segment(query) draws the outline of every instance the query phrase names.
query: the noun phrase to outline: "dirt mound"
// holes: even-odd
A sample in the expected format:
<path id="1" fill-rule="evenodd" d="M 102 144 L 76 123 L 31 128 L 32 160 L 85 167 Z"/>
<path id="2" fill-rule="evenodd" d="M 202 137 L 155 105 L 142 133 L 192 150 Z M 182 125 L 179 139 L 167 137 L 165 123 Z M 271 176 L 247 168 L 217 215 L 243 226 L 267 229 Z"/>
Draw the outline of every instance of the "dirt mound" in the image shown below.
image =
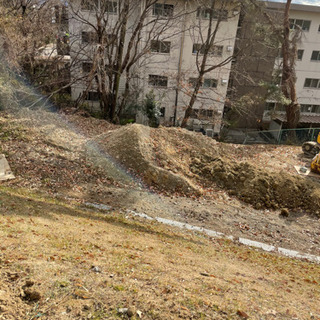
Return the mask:
<path id="1" fill-rule="evenodd" d="M 187 194 L 199 193 L 199 188 L 189 179 L 185 176 L 169 170 L 162 165 L 160 165 L 156 155 L 158 152 L 154 150 L 154 141 L 152 137 L 155 133 L 155 129 L 136 124 L 126 126 L 114 131 L 101 135 L 95 139 L 103 149 L 117 161 L 118 161 L 128 170 L 138 174 L 138 176 L 142 178 L 144 182 L 151 186 L 154 186 L 162 190 L 167 191 L 174 192 L 178 191 Z M 171 159 L 175 158 L 166 153 L 166 157 Z"/>
<path id="2" fill-rule="evenodd" d="M 246 158 L 239 161 L 238 157 L 231 157 L 232 151 L 243 147 L 222 144 L 201 134 L 177 128 L 162 128 L 154 129 L 140 125 L 134 124 L 104 134 L 95 139 L 104 150 L 131 172 L 139 175 L 145 183 L 164 191 L 175 192 L 181 192 L 187 194 L 200 194 L 204 188 L 211 188 L 215 185 L 228 191 L 232 195 L 247 203 L 251 204 L 257 209 L 267 208 L 272 209 L 286 208 L 295 209 L 299 208 L 317 212 L 320 204 L 320 190 L 318 184 L 305 178 L 287 173 L 284 163 L 279 172 L 270 171 L 256 163 L 257 151 L 252 153 L 255 160 L 250 162 L 250 151 L 247 146 Z M 272 151 L 269 147 L 268 152 Z"/>
<path id="3" fill-rule="evenodd" d="M 220 187 L 229 190 L 231 195 L 234 195 L 245 202 L 251 204 L 257 209 L 265 208 L 278 209 L 284 207 L 294 209 L 301 208 L 316 212 L 319 210 L 320 198 L 320 191 L 315 183 L 299 176 L 293 176 L 284 172 L 274 173 L 264 169 L 257 168 L 247 162 L 236 163 L 222 157 L 210 158 L 201 157 L 203 158 L 194 158 L 191 167 L 192 172 L 197 175 L 199 180 L 208 185 L 215 183 Z"/>

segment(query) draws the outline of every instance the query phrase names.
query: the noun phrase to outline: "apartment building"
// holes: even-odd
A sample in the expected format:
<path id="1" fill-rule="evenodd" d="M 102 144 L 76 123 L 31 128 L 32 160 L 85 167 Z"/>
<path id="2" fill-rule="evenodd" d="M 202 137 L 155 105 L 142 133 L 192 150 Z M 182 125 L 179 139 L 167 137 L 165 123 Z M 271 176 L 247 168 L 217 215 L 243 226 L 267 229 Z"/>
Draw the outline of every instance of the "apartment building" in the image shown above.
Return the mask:
<path id="1" fill-rule="evenodd" d="M 300 127 L 320 127 L 320 7 L 316 6 L 293 4 L 290 11 L 290 27 L 293 31 L 296 27 L 301 29 L 301 36 L 297 45 L 296 78 L 296 86 L 298 101 L 301 106 L 301 114 L 299 124 Z M 266 123 L 270 122 L 272 128 L 285 126 L 286 118 L 284 110 L 272 101 L 268 102 L 263 115 L 263 121 Z M 268 3 L 268 8 L 279 11 L 283 8 L 283 4 L 277 3 Z M 275 70 L 281 69 L 282 63 L 281 57 L 277 57 L 275 64 Z"/>
<path id="2" fill-rule="evenodd" d="M 203 58 L 203 47 L 210 19 L 210 9 L 205 5 L 208 1 L 190 0 L 173 0 L 163 1 L 159 0 L 148 10 L 139 42 L 140 49 L 139 53 L 146 50 L 136 62 L 131 71 L 131 80 L 130 84 L 132 99 L 139 97 L 141 101 L 148 93 L 152 92 L 161 108 L 161 123 L 170 125 L 181 123 L 185 110 L 189 103 L 194 83 L 198 74 L 197 67 Z M 239 13 L 236 1 L 229 1 L 221 0 L 221 4 L 216 5 L 213 15 L 213 28 L 219 19 L 219 27 L 208 56 L 207 66 L 218 66 L 205 74 L 202 85 L 193 108 L 193 113 L 189 122 L 190 127 L 208 129 L 219 133 L 226 97 L 231 65 L 231 59 L 234 49 Z M 70 31 L 71 60 L 83 62 L 74 65 L 72 73 L 74 79 L 79 78 L 72 86 L 72 97 L 75 101 L 87 89 L 86 102 L 92 105 L 99 105 L 99 94 L 94 82 L 89 89 L 86 85 L 86 74 L 90 74 L 92 63 L 90 56 L 95 49 L 93 38 L 93 27 L 97 26 L 97 18 L 94 12 L 94 6 L 79 0 L 78 5 L 69 15 Z M 111 29 L 119 23 L 120 2 L 115 1 L 106 1 L 109 3 L 107 12 L 108 16 L 108 25 Z M 132 34 L 135 19 L 139 18 L 144 8 L 145 1 L 132 1 L 136 4 L 129 18 L 127 33 Z M 126 79 L 125 72 L 121 77 L 119 85 L 120 93 L 126 90 Z M 139 122 L 143 122 L 147 119 L 140 114 L 137 118 Z M 124 51 L 128 49 L 129 39 L 124 44 Z M 94 0 L 98 9 L 100 0 Z"/>
<path id="3" fill-rule="evenodd" d="M 263 82 L 270 83 L 275 81 L 278 74 L 278 86 L 281 82 L 281 72 L 282 66 L 281 49 L 277 50 L 260 39 L 254 38 L 252 28 L 258 28 L 250 15 L 241 16 L 238 31 L 236 49 L 241 49 L 245 48 L 244 52 L 232 66 L 234 73 L 231 77 L 232 81 L 229 85 L 229 96 L 233 101 L 238 100 L 242 97 L 251 95 L 253 99 L 258 96 L 262 97 L 261 101 L 257 100 L 255 104 L 249 106 L 248 110 L 244 111 L 242 117 L 237 117 L 237 127 L 245 129 L 277 129 L 286 127 L 286 115 L 282 105 L 271 99 L 266 101 L 262 98 L 267 96 L 267 89 L 260 84 Z M 298 101 L 301 106 L 300 127 L 320 127 L 320 7 L 307 5 L 292 4 L 290 10 L 290 27 L 293 31 L 299 28 L 302 32 L 297 44 L 296 77 L 296 86 Z M 280 24 L 283 18 L 284 3 L 267 1 L 265 4 L 267 13 L 275 22 Z M 256 18 L 263 24 L 268 24 L 264 16 L 256 14 Z M 239 71 L 246 75 L 246 79 L 235 79 Z M 231 88 L 235 89 L 236 94 L 232 93 Z"/>

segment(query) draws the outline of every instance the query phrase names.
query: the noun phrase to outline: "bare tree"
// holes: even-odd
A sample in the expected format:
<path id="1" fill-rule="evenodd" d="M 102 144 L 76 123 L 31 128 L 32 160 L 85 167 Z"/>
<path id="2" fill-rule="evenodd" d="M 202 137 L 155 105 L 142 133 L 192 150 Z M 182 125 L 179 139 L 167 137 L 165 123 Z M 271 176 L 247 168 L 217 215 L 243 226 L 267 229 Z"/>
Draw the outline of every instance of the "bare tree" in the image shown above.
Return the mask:
<path id="1" fill-rule="evenodd" d="M 186 127 L 189 118 L 190 118 L 194 104 L 198 98 L 200 89 L 203 85 L 205 75 L 213 71 L 221 68 L 231 63 L 234 55 L 231 54 L 225 58 L 214 59 L 213 56 L 217 55 L 215 51 L 221 50 L 220 49 L 218 37 L 221 24 L 235 13 L 234 9 L 238 6 L 238 3 L 230 3 L 230 1 L 224 0 L 219 1 L 212 0 L 199 3 L 199 6 L 197 14 L 199 17 L 199 23 L 195 30 L 199 35 L 199 39 L 201 39 L 201 43 L 196 52 L 196 62 L 197 72 L 196 76 L 193 80 L 192 87 L 193 85 L 192 93 L 181 124 L 182 127 Z M 206 17 L 205 24 L 201 23 L 201 16 Z"/>
<path id="2" fill-rule="evenodd" d="M 78 105 L 85 100 L 89 92 L 94 89 L 97 91 L 101 110 L 104 118 L 116 122 L 128 100 L 131 90 L 130 86 L 132 79 L 140 76 L 139 64 L 143 57 L 149 54 L 155 42 L 164 41 L 165 33 L 175 23 L 180 13 L 173 13 L 173 6 L 165 3 L 160 3 L 156 0 L 147 0 L 143 1 L 133 0 L 105 1 L 84 1 L 70 1 L 71 20 L 69 24 L 73 27 L 72 36 L 71 53 L 74 69 L 79 70 L 72 75 L 79 79 L 79 85 L 85 84 L 85 88 L 77 101 Z M 124 91 L 120 92 L 120 81 L 124 81 Z"/>
<path id="3" fill-rule="evenodd" d="M 290 22 L 290 16 L 291 0 L 287 0 L 284 9 L 282 17 L 278 21 L 279 15 L 272 16 L 266 11 L 264 7 L 259 4 L 254 0 L 251 0 L 251 4 L 252 2 L 258 10 L 262 10 L 265 17 L 272 29 L 273 35 L 281 47 L 282 57 L 282 62 L 279 68 L 281 68 L 281 90 L 283 97 L 280 97 L 280 102 L 285 106 L 287 121 L 287 125 L 290 130 L 296 128 L 300 117 L 300 106 L 297 100 L 295 66 L 297 58 L 297 46 L 302 34 L 302 26 Z"/>
<path id="4" fill-rule="evenodd" d="M 286 110 L 287 121 L 288 129 L 292 129 L 296 128 L 299 121 L 300 115 L 300 106 L 297 100 L 296 83 L 295 65 L 296 61 L 297 53 L 297 43 L 300 37 L 301 33 L 301 29 L 299 26 L 295 26 L 293 33 L 290 33 L 290 29 L 289 12 L 291 4 L 291 0 L 287 0 L 285 7 L 283 19 L 283 32 L 282 55 L 283 55 L 282 76 L 281 88 L 284 95 L 288 100 L 288 102 L 285 106 Z"/>
<path id="5" fill-rule="evenodd" d="M 57 54 L 57 48 L 56 44 L 61 32 L 61 21 L 56 21 L 56 14 L 59 7 L 63 7 L 59 0 L 48 0 L 44 1 L 32 0 L 15 0 L 11 1 L 5 0 L 0 0 L 0 35 L 3 53 L 8 57 L 7 61 L 27 77 L 28 81 L 36 88 L 45 93 L 49 93 L 62 87 L 65 82 L 67 75 L 65 71 L 65 65 L 62 60 L 64 58 Z"/>

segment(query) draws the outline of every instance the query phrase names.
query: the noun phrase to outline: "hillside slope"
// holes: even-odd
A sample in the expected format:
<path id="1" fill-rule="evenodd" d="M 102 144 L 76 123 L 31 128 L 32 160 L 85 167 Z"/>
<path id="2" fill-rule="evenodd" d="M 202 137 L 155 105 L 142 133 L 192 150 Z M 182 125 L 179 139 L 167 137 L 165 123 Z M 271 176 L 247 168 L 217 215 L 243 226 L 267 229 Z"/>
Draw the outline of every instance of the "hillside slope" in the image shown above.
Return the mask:
<path id="1" fill-rule="evenodd" d="M 21 110 L 13 113 L 5 112 L 0 113 L 0 152 L 5 154 L 17 179 L 0 183 L 0 318 L 9 319 L 111 319 L 132 317 L 146 319 L 310 319 L 320 319 L 319 300 L 319 266 L 249 249 L 229 242 L 181 231 L 132 217 L 128 212 L 132 211 L 176 220 L 275 245 L 320 255 L 319 241 L 320 229 L 316 206 L 318 181 L 297 176 L 292 165 L 303 165 L 308 161 L 301 157 L 300 148 L 293 147 L 225 145 L 198 134 L 175 128 L 152 129 L 137 125 L 122 127 L 113 126 L 104 121 L 75 115 L 55 114 L 40 110 Z M 109 207 L 109 212 L 98 212 L 85 206 L 87 202 L 104 204 Z M 276 208 L 286 208 L 289 216 L 284 219 Z"/>
<path id="2" fill-rule="evenodd" d="M 3 185 L 46 191 L 50 194 L 95 203 L 102 203 L 116 209 L 131 210 L 154 216 L 172 219 L 211 229 L 238 237 L 244 237 L 274 245 L 313 254 L 320 255 L 320 247 L 319 243 L 320 227 L 318 217 L 318 179 L 303 178 L 297 175 L 293 165 L 308 165 L 308 159 L 302 158 L 300 147 L 278 146 L 243 146 L 219 143 L 202 135 L 177 128 L 166 128 L 152 129 L 138 125 L 119 127 L 109 124 L 105 121 L 74 115 L 52 113 L 41 110 L 22 109 L 14 112 L 2 112 L 0 119 L 0 130 L 1 152 L 6 154 L 13 171 L 17 178 Z M 279 214 L 282 209 L 289 217 L 283 217 Z"/>
<path id="3" fill-rule="evenodd" d="M 0 318 L 9 320 L 32 319 L 97 319 L 212 319 L 311 319 L 320 319 L 319 301 L 320 297 L 320 266 L 305 262 L 293 260 L 235 245 L 225 240 L 217 240 L 131 217 L 118 211 L 100 212 L 86 207 L 78 201 L 67 201 L 51 197 L 46 194 L 0 187 Z"/>

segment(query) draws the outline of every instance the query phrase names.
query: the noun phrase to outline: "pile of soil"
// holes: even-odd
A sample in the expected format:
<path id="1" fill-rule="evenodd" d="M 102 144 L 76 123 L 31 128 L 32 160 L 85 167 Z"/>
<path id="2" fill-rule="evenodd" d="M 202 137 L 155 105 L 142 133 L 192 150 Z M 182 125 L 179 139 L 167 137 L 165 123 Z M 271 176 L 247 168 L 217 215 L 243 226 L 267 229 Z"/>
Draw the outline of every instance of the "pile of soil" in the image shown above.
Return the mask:
<path id="1" fill-rule="evenodd" d="M 274 173 L 265 169 L 257 168 L 249 163 L 245 162 L 236 163 L 224 157 L 208 158 L 203 157 L 201 158 L 194 158 L 191 167 L 192 172 L 196 174 L 199 180 L 208 185 L 215 183 L 220 187 L 228 190 L 230 194 L 236 196 L 241 200 L 252 205 L 257 209 L 268 208 L 272 209 L 287 208 L 294 209 L 299 208 L 309 210 L 313 212 L 318 212 L 320 201 L 319 185 L 312 181 L 298 176 L 293 176 L 287 173 L 283 172 Z"/>
<path id="2" fill-rule="evenodd" d="M 121 163 L 127 170 L 138 175 L 146 184 L 165 191 L 174 192 L 180 192 L 186 194 L 199 194 L 199 187 L 194 184 L 185 174 L 179 174 L 159 163 L 156 156 L 160 152 L 155 152 L 154 140 L 151 137 L 157 132 L 153 129 L 140 125 L 135 124 L 126 126 L 114 131 L 112 131 L 95 138 L 95 142 L 108 154 L 112 156 L 116 161 Z M 170 155 L 170 151 L 165 152 L 161 151 L 165 158 L 174 161 L 174 156 Z M 177 163 L 177 168 L 180 163 Z"/>
<path id="3" fill-rule="evenodd" d="M 314 182 L 308 178 L 297 176 L 293 165 L 304 165 L 298 155 L 301 148 L 269 146 L 243 146 L 220 143 L 199 133 L 192 132 L 179 128 L 151 128 L 136 124 L 120 127 L 109 124 L 105 121 L 82 117 L 78 115 L 51 115 L 37 111 L 37 117 L 32 123 L 27 121 L 28 117 L 23 117 L 23 127 L 21 121 L 10 117 L 0 121 L 1 131 L 1 150 L 8 155 L 13 170 L 19 178 L 10 183 L 22 186 L 45 187 L 54 192 L 59 192 L 61 188 L 95 194 L 99 193 L 101 188 L 110 184 L 134 185 L 140 179 L 148 186 L 169 194 L 190 195 L 212 194 L 219 190 L 223 190 L 258 209 L 279 209 L 283 208 L 308 210 L 317 213 L 320 201 L 320 182 Z M 100 186 L 94 189 L 91 184 Z"/>
<path id="4" fill-rule="evenodd" d="M 51 194 L 93 203 L 101 203 L 116 209 L 126 209 L 192 224 L 240 237 L 244 236 L 278 246 L 320 255 L 318 239 L 320 234 L 318 219 L 306 214 L 308 210 L 317 213 L 320 194 L 319 182 L 312 183 L 309 177 L 299 177 L 293 166 L 298 165 L 310 166 L 302 156 L 301 147 L 262 145 L 247 146 L 219 143 L 212 139 L 201 134 L 178 128 L 161 128 L 154 129 L 138 125 L 114 126 L 103 120 L 84 117 L 76 114 L 53 114 L 46 112 L 22 110 L 22 114 L 15 113 L 11 114 L 1 112 L 0 117 L 0 149 L 6 156 L 16 179 L 1 183 L 10 187 L 37 190 Z M 225 172 L 219 180 L 219 167 L 213 171 L 215 159 L 220 159 Z M 278 210 L 271 212 L 270 208 L 287 208 L 288 216 L 285 220 Z M 256 210 L 242 201 L 258 207 L 261 205 L 261 210 Z M 141 184 L 141 180 L 145 181 L 147 189 Z M 263 187 L 265 179 L 269 188 Z M 245 175 L 249 175 L 245 181 L 241 181 Z M 314 179 L 320 182 L 320 177 Z M 279 187 L 274 190 L 276 183 Z"/>
<path id="5" fill-rule="evenodd" d="M 241 200 L 252 205 L 257 209 L 279 209 L 283 208 L 308 210 L 317 213 L 319 208 L 320 200 L 320 188 L 319 184 L 309 179 L 288 173 L 283 170 L 278 172 L 270 171 L 248 158 L 249 151 L 247 146 L 245 160 L 240 161 L 231 156 L 237 148 L 216 141 L 201 134 L 175 128 L 162 128 L 154 129 L 140 125 L 134 124 L 112 131 L 100 136 L 96 141 L 114 158 L 119 161 L 129 170 L 139 175 L 146 184 L 153 186 L 163 191 L 180 192 L 187 194 L 201 194 L 204 190 L 215 186 L 227 190 L 229 194 L 235 196 Z M 257 152 L 255 147 L 251 157 L 255 157 Z M 281 169 L 285 168 L 285 164 L 282 164 Z"/>

